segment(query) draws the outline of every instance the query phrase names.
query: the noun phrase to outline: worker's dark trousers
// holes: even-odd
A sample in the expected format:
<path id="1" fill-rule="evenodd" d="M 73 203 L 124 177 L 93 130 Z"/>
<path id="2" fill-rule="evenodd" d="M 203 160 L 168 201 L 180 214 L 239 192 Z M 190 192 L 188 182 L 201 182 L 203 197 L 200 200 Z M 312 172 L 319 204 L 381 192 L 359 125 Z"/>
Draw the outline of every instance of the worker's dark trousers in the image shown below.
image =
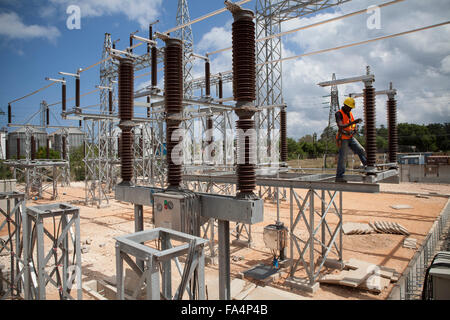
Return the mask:
<path id="1" fill-rule="evenodd" d="M 346 167 L 347 149 L 350 148 L 354 153 L 358 155 L 360 159 L 364 166 L 366 166 L 367 162 L 365 150 L 357 140 L 353 137 L 351 139 L 347 140 L 342 140 L 342 144 L 340 149 L 339 150 L 338 164 L 337 169 L 336 178 L 343 178 L 345 171 Z"/>

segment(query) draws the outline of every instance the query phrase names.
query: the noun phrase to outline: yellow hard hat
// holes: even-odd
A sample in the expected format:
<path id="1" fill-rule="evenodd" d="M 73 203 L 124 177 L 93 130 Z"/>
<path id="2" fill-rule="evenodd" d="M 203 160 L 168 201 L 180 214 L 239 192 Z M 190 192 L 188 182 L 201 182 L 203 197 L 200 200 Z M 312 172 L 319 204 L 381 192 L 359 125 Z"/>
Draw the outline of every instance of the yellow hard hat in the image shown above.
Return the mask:
<path id="1" fill-rule="evenodd" d="M 355 100 L 351 97 L 349 97 L 345 99 L 344 104 L 345 105 L 351 108 L 352 109 L 356 108 L 355 107 Z"/>

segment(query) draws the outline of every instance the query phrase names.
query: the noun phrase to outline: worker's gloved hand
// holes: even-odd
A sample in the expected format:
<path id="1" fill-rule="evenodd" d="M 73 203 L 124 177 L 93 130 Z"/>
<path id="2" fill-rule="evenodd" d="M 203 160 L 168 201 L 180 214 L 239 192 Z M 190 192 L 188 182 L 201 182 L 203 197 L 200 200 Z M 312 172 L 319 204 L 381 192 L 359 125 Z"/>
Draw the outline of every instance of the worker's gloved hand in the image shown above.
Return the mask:
<path id="1" fill-rule="evenodd" d="M 356 121 L 355 119 L 355 123 L 358 124 L 362 123 L 364 121 L 360 118 L 359 117 Z"/>

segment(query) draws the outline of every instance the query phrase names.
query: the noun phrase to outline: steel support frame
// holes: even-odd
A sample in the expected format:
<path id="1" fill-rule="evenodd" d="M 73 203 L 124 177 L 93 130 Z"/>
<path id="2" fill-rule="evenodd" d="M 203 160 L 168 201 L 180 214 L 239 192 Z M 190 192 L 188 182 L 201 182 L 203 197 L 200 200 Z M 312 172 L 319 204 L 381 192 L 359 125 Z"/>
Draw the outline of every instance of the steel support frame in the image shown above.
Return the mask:
<path id="1" fill-rule="evenodd" d="M 307 286 L 312 288 L 319 277 L 324 265 L 331 255 L 334 255 L 334 259 L 341 263 L 343 262 L 343 255 L 342 239 L 343 235 L 342 226 L 342 191 L 318 190 L 308 189 L 305 197 L 300 196 L 294 188 L 290 188 L 290 226 L 289 230 L 290 240 L 290 256 L 292 262 L 289 274 L 290 278 L 294 280 L 298 278 L 295 274 L 301 264 L 307 275 L 306 279 Z M 334 214 L 338 221 L 334 227 L 330 224 L 328 218 Z M 320 204 L 320 209 L 315 209 L 315 201 L 317 198 Z"/>
<path id="2" fill-rule="evenodd" d="M 68 204 L 64 203 L 53 203 L 55 204 L 41 205 L 26 208 L 26 219 L 23 221 L 24 225 L 23 240 L 25 244 L 24 260 L 30 269 L 29 275 L 32 280 L 24 290 L 28 290 L 30 299 L 41 300 L 46 300 L 46 289 L 49 283 L 55 287 L 63 300 L 74 300 L 71 294 L 73 284 L 76 280 L 76 300 L 82 300 L 81 257 L 80 218 L 79 209 Z M 44 225 L 46 221 L 51 221 L 54 230 L 58 229 L 62 232 L 58 234 L 53 234 Z M 69 261 L 69 250 L 73 250 L 73 257 L 72 262 Z M 56 260 L 52 266 L 48 263 L 52 257 Z M 46 244 L 45 237 L 52 245 Z M 56 258 L 59 251 L 61 253 L 59 259 Z M 63 267 L 60 275 L 59 268 Z M 46 271 L 51 268 L 50 272 Z M 52 277 L 56 277 L 56 281 Z"/>
<path id="3" fill-rule="evenodd" d="M 205 300 L 205 279 L 204 275 L 205 259 L 203 252 L 204 246 L 207 240 L 179 232 L 163 228 L 158 228 L 139 232 L 124 236 L 116 237 L 116 262 L 117 300 L 125 300 L 124 275 L 124 260 L 139 277 L 138 284 L 131 296 L 127 296 L 128 299 L 137 299 L 142 287 L 145 286 L 146 300 L 181 300 L 186 290 L 190 299 L 194 297 L 194 288 L 197 293 L 198 300 Z M 176 292 L 172 294 L 172 272 L 171 263 L 174 260 L 181 278 L 180 284 Z M 161 250 L 158 250 L 145 245 L 145 242 L 154 241 L 159 241 Z M 178 257 L 187 254 L 184 270 L 182 272 Z M 130 256 L 134 256 L 136 260 L 144 261 L 143 268 L 134 262 Z M 196 286 L 191 288 L 193 276 L 197 277 Z M 174 247 L 171 241 L 174 240 L 183 243 Z"/>
<path id="4" fill-rule="evenodd" d="M 0 200 L 6 201 L 6 211 L 0 208 L 0 217 L 4 218 L 4 220 L 0 225 L 0 232 L 3 230 L 8 232 L 8 237 L 0 242 L 0 254 L 4 251 L 8 252 L 10 255 L 10 267 L 9 278 L 8 278 L 0 272 L 0 282 L 4 282 L 8 285 L 3 294 L 0 290 L 0 300 L 4 300 L 9 297 L 12 299 L 20 297 L 22 290 L 28 286 L 27 268 L 22 258 L 23 247 L 22 228 L 23 217 L 25 213 L 26 200 L 25 199 L 25 194 L 13 191 L 14 192 L 0 192 Z M 28 292 L 24 291 L 26 300 L 28 297 Z"/>

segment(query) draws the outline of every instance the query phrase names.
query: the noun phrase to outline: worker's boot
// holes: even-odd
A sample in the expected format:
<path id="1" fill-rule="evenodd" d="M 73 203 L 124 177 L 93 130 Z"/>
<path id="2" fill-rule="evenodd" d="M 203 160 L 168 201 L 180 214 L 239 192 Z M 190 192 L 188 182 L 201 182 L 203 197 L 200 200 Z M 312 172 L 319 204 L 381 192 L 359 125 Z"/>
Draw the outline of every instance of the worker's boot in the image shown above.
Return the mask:
<path id="1" fill-rule="evenodd" d="M 336 177 L 335 182 L 338 183 L 347 183 L 347 180 L 342 177 L 340 178 Z"/>

